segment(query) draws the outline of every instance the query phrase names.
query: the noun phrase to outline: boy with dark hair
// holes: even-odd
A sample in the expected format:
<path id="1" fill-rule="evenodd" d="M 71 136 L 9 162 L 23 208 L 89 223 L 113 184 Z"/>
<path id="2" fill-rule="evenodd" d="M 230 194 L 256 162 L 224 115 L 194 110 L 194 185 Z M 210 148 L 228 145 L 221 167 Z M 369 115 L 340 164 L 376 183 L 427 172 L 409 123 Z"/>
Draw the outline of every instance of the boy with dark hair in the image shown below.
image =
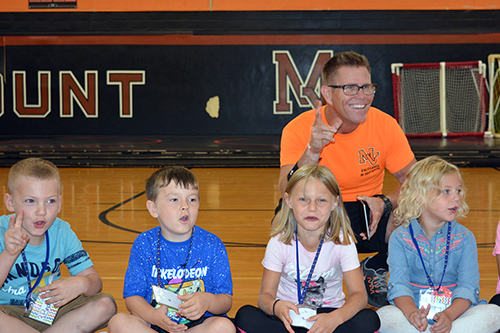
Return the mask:
<path id="1" fill-rule="evenodd" d="M 197 179 L 192 172 L 182 167 L 166 167 L 155 172 L 146 182 L 147 208 L 152 217 L 158 220 L 159 226 L 143 233 L 136 238 L 133 245 L 125 278 L 123 295 L 128 309 L 131 314 L 119 313 L 110 320 L 110 332 L 192 332 L 235 333 L 236 329 L 233 323 L 225 314 L 230 310 L 232 303 L 232 283 L 229 263 L 225 246 L 217 236 L 195 225 L 197 218 L 200 198 Z M 174 293 L 172 297 L 173 301 L 183 301 L 177 307 L 165 305 L 157 293 L 165 289 Z"/>

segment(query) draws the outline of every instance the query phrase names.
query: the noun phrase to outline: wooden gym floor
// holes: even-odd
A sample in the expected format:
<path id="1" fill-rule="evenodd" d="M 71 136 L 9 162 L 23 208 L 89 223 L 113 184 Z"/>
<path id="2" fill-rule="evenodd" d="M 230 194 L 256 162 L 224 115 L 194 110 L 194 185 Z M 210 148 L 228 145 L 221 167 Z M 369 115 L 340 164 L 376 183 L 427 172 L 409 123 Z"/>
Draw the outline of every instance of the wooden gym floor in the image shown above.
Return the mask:
<path id="1" fill-rule="evenodd" d="M 63 208 L 59 217 L 69 222 L 90 255 L 103 280 L 105 291 L 115 295 L 120 313 L 127 311 L 122 296 L 123 281 L 128 262 L 130 248 L 137 234 L 159 225 L 150 215 L 145 206 L 144 182 L 155 169 L 143 167 L 127 168 L 60 168 L 63 185 Z M 233 306 L 228 315 L 233 316 L 243 304 L 256 304 L 259 291 L 262 271 L 261 263 L 269 236 L 270 224 L 279 195 L 277 184 L 279 171 L 278 167 L 260 168 L 195 168 L 191 169 L 200 181 L 201 203 L 197 225 L 217 234 L 226 245 L 232 270 L 233 284 Z M 495 230 L 500 217 L 500 169 L 492 167 L 461 168 L 468 190 L 467 201 L 471 209 L 468 217 L 460 222 L 474 232 L 478 245 L 481 280 L 481 298 L 489 300 L 495 292 L 497 273 L 496 262 L 492 254 L 495 238 Z M 0 168 L 0 186 L 5 194 L 9 168 Z M 384 193 L 395 189 L 396 181 L 388 174 L 385 181 Z M 3 214 L 9 213 L 2 204 Z M 360 254 L 361 260 L 369 254 Z"/>

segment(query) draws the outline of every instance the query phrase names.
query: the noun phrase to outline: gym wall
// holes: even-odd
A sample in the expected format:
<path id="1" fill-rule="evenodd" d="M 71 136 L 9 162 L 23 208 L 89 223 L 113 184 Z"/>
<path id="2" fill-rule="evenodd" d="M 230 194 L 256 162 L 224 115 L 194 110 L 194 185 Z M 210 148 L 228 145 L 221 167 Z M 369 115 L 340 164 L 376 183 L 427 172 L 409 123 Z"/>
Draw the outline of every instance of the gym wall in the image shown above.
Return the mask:
<path id="1" fill-rule="evenodd" d="M 0 11 L 0 71 L 0 135 L 279 135 L 284 125 L 301 112 L 310 109 L 319 96 L 319 75 L 322 64 L 334 53 L 352 50 L 367 56 L 372 66 L 372 81 L 379 85 L 373 105 L 393 115 L 393 102 L 390 63 L 486 60 L 489 54 L 500 52 L 500 11 L 494 1 L 423 1 L 405 2 L 404 7 L 395 1 L 353 3 L 331 10 L 326 1 L 300 2 L 296 1 L 268 2 L 196 1 L 171 3 L 163 1 L 87 1 L 77 0 L 77 9 L 29 9 L 27 5 L 3 1 Z"/>

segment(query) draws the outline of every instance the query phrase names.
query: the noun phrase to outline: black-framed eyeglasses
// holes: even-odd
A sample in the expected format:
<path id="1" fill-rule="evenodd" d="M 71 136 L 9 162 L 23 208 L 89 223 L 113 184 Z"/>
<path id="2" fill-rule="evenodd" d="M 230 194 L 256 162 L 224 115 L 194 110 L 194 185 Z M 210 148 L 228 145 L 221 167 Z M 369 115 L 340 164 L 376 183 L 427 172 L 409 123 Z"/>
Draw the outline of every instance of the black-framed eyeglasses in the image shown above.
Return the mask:
<path id="1" fill-rule="evenodd" d="M 328 85 L 328 87 L 335 88 L 339 88 L 343 89 L 344 94 L 348 96 L 354 96 L 358 94 L 360 89 L 363 89 L 364 94 L 367 95 L 374 95 L 376 91 L 377 85 L 375 84 L 366 84 L 362 86 L 360 86 L 353 84 L 348 84 L 346 85 L 340 85 L 342 86 L 334 85 Z"/>

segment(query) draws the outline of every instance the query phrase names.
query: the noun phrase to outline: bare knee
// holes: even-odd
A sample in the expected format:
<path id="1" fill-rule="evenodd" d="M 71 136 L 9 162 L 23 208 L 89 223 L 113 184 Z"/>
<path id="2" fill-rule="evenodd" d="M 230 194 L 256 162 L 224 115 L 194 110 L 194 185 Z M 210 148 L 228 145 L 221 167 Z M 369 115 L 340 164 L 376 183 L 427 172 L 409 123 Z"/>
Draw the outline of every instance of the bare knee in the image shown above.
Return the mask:
<path id="1" fill-rule="evenodd" d="M 109 297 L 102 297 L 92 302 L 94 310 L 94 314 L 95 313 L 101 316 L 102 316 L 103 320 L 107 321 L 113 316 L 117 313 L 117 307 L 113 299 Z"/>
<path id="2" fill-rule="evenodd" d="M 129 323 L 131 319 L 131 315 L 130 314 L 122 313 L 117 313 L 119 314 L 115 314 L 109 321 L 108 326 L 110 332 L 123 332 L 125 328 L 129 326 Z"/>
<path id="3" fill-rule="evenodd" d="M 236 328 L 232 321 L 229 318 L 225 317 L 214 316 L 207 319 L 205 321 L 202 325 L 203 325 L 203 332 L 212 333 L 234 333 L 236 332 Z"/>

